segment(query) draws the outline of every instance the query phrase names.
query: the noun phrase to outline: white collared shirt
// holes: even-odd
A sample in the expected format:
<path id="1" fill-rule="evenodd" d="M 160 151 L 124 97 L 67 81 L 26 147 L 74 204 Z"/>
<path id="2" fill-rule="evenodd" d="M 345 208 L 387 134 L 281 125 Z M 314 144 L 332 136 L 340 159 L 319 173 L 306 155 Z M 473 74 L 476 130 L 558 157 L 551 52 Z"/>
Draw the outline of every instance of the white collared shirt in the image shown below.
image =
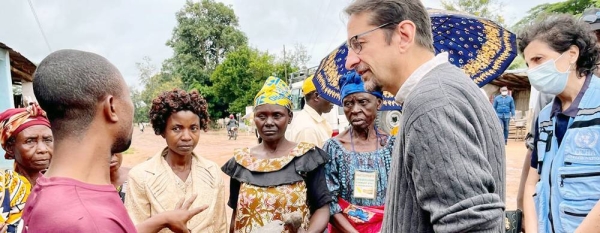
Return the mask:
<path id="1" fill-rule="evenodd" d="M 288 126 L 286 133 L 286 138 L 291 141 L 296 143 L 305 142 L 311 143 L 319 147 L 322 147 L 326 140 L 332 137 L 332 128 L 324 117 L 320 115 L 311 107 L 308 104 L 304 106 L 304 109 L 296 114 L 294 114 L 291 125 Z"/>
<path id="2" fill-rule="evenodd" d="M 402 105 L 407 97 L 415 86 L 419 83 L 422 78 L 433 69 L 440 65 L 448 62 L 448 52 L 444 52 L 435 56 L 435 57 L 423 64 L 412 73 L 400 88 L 398 92 L 395 97 L 395 101 L 399 104 Z"/>

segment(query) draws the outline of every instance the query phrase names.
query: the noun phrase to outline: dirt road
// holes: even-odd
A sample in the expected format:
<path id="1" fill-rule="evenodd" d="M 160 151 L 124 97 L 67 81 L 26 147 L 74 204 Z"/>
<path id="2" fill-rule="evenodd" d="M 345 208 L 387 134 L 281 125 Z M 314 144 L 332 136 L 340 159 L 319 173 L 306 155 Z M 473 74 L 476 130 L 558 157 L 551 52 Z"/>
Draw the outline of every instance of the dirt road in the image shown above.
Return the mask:
<path id="1" fill-rule="evenodd" d="M 256 145 L 257 141 L 254 135 L 241 132 L 237 140 L 228 140 L 225 131 L 210 131 L 205 133 L 201 133 L 200 141 L 195 150 L 197 154 L 213 161 L 222 166 L 227 160 L 231 158 L 234 148 L 245 147 Z M 147 127 L 143 133 L 137 128 L 134 129 L 133 141 L 130 149 L 125 153 L 123 165 L 130 167 L 143 161 L 157 153 L 167 145 L 162 137 L 154 135 L 151 128 Z M 506 198 L 507 210 L 511 210 L 516 208 L 516 199 L 521 172 L 524 155 L 526 151 L 523 141 L 518 141 L 510 140 L 507 149 L 507 162 L 506 166 L 507 182 Z M 222 174 L 228 187 L 229 179 L 225 174 Z M 229 188 L 226 188 L 227 193 Z"/>

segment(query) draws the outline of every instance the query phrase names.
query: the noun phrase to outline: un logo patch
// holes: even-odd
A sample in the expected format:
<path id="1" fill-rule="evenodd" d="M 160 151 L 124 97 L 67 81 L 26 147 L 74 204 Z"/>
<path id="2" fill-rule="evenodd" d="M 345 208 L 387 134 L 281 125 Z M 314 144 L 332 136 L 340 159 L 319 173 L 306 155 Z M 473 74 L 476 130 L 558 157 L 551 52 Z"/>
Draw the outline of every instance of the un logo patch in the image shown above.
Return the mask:
<path id="1" fill-rule="evenodd" d="M 589 130 L 579 130 L 576 134 L 574 140 L 575 144 L 580 148 L 594 148 L 597 146 L 598 140 L 600 136 L 598 132 L 597 131 Z"/>

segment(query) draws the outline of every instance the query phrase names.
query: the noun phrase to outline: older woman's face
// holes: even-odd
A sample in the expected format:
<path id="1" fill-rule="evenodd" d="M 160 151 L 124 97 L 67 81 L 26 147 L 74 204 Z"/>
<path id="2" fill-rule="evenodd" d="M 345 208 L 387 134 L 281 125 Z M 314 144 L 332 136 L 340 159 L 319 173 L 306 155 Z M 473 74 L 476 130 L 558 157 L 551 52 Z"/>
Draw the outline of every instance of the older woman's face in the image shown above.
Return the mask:
<path id="1" fill-rule="evenodd" d="M 9 149 L 8 158 L 15 159 L 16 163 L 22 167 L 31 171 L 41 171 L 47 168 L 51 159 L 53 150 L 53 137 L 51 129 L 49 127 L 41 125 L 34 125 L 23 130 L 16 136 L 14 145 Z"/>
<path id="2" fill-rule="evenodd" d="M 282 106 L 270 104 L 264 104 L 266 105 L 261 105 L 255 108 L 254 119 L 258 132 L 261 138 L 266 141 L 278 140 L 285 136 L 285 132 L 289 123 L 290 123 L 292 118 L 291 114 L 288 109 Z"/>
<path id="3" fill-rule="evenodd" d="M 529 69 L 533 69 L 551 59 L 554 59 L 555 65 L 559 72 L 565 72 L 569 70 L 569 68 L 576 68 L 574 67 L 569 67 L 577 61 L 578 52 L 575 46 L 573 46 L 562 54 L 554 50 L 546 43 L 539 40 L 534 40 L 525 48 L 523 52 L 524 58 L 529 68 Z"/>
<path id="4" fill-rule="evenodd" d="M 371 126 L 374 122 L 376 118 L 378 110 L 382 103 L 382 101 L 375 96 L 371 94 L 367 93 L 355 93 L 345 97 L 343 100 L 343 107 L 345 115 L 348 120 L 354 129 L 364 129 Z"/>

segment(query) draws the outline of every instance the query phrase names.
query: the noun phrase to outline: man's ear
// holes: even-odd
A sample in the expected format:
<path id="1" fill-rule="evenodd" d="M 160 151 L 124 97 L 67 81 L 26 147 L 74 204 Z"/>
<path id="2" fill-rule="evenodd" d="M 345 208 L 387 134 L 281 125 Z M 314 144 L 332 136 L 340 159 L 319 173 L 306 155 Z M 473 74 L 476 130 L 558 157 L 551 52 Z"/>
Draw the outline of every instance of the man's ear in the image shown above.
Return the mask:
<path id="1" fill-rule="evenodd" d="M 392 37 L 395 37 L 399 39 L 399 41 L 398 45 L 401 51 L 405 51 L 409 49 L 415 43 L 416 31 L 416 27 L 414 23 L 412 21 L 408 20 L 404 20 L 398 24 L 395 31 L 394 32 L 394 36 Z"/>
<path id="2" fill-rule="evenodd" d="M 102 110 L 105 116 L 107 121 L 114 122 L 112 123 L 119 121 L 118 117 L 116 113 L 116 104 L 114 96 L 110 95 L 107 95 L 102 102 L 101 107 L 102 105 Z"/>

